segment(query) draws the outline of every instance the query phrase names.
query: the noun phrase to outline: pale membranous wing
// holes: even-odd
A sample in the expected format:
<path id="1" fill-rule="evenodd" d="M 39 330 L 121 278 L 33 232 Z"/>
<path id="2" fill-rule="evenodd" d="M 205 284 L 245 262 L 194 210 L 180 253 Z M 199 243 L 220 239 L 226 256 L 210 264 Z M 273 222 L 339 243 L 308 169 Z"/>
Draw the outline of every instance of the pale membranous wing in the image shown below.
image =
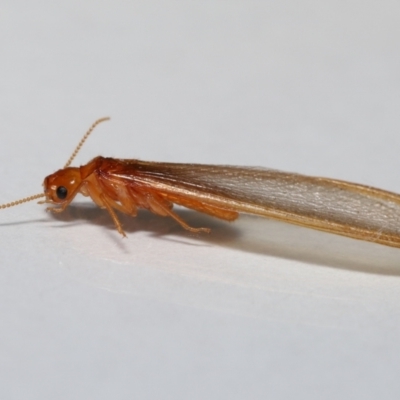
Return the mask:
<path id="1" fill-rule="evenodd" d="M 389 192 L 361 185 L 323 178 L 311 177 L 268 169 L 247 167 L 144 162 L 136 160 L 122 160 L 133 174 L 118 174 L 120 178 L 129 179 L 134 184 L 154 189 L 170 201 L 187 206 L 187 202 L 179 199 L 190 199 L 232 211 L 249 213 L 285 221 L 290 223 L 400 248 L 400 196 Z"/>

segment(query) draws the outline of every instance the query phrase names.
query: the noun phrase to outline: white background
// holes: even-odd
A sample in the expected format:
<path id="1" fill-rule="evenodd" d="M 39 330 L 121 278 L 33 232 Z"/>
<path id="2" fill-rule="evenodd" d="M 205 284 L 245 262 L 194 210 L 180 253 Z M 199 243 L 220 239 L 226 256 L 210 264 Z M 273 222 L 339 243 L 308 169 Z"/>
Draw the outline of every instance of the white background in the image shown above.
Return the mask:
<path id="1" fill-rule="evenodd" d="M 212 227 L 211 235 L 192 236 L 168 219 L 142 212 L 136 219 L 120 216 L 129 238 L 121 239 L 107 214 L 78 197 L 65 213 L 54 217 L 34 202 L 0 212 L 0 395 L 1 399 L 395 399 L 400 396 L 400 250 L 317 232 L 248 216 L 230 225 L 186 210 L 178 211 L 191 225 Z M 99 126 L 74 162 L 77 166 L 97 155 L 163 161 L 254 165 L 354 181 L 400 192 L 400 46 L 399 1 L 193 1 L 15 1 L 3 0 L 0 6 L 0 147 L 1 203 L 40 192 L 43 178 L 63 166 L 88 126 L 97 118 L 110 114 L 112 120 Z"/>

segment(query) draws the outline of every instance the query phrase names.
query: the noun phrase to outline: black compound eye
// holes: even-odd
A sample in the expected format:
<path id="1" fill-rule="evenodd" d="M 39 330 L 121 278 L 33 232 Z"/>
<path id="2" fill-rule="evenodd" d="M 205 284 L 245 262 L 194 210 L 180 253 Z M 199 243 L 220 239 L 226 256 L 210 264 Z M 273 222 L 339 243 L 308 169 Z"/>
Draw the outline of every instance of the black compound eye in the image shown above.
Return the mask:
<path id="1" fill-rule="evenodd" d="M 68 193 L 67 189 L 63 186 L 59 186 L 56 190 L 57 197 L 62 200 L 66 198 Z"/>

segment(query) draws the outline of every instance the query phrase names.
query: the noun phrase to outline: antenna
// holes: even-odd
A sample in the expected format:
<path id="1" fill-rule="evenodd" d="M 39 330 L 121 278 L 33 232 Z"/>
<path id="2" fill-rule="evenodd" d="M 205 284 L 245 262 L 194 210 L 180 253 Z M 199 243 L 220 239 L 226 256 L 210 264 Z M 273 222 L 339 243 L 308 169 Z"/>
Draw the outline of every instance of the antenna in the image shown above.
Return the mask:
<path id="1" fill-rule="evenodd" d="M 15 206 L 27 202 L 43 197 L 45 197 L 45 194 L 43 193 L 39 194 L 38 194 L 31 196 L 18 200 L 8 203 L 0 205 L 0 209 L 3 209 Z"/>
<path id="2" fill-rule="evenodd" d="M 71 156 L 68 160 L 64 167 L 65 168 L 69 167 L 73 160 L 76 156 L 83 145 L 96 126 L 102 122 L 106 121 L 110 119 L 110 117 L 105 117 L 99 119 L 94 122 L 78 144 L 75 149 Z"/>

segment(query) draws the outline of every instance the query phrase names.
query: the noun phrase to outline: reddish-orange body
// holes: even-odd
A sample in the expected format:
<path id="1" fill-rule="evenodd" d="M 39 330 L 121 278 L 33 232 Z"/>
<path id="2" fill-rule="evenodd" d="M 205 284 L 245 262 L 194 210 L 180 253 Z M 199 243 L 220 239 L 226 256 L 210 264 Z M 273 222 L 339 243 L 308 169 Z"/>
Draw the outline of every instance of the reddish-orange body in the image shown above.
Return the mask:
<path id="1" fill-rule="evenodd" d="M 172 209 L 174 203 L 198 210 L 226 220 L 232 220 L 238 217 L 238 212 L 223 209 L 213 205 L 209 205 L 190 197 L 158 190 L 153 183 L 146 182 L 146 178 L 151 174 L 150 164 L 136 160 L 122 160 L 98 156 L 87 164 L 80 167 L 69 167 L 59 170 L 44 179 L 44 190 L 47 202 L 59 206 L 48 208 L 53 212 L 60 212 L 65 209 L 78 193 L 90 197 L 100 208 L 107 209 L 113 219 L 118 231 L 125 236 L 121 225 L 114 211 L 120 211 L 131 216 L 136 216 L 138 208 L 143 208 L 162 216 L 170 216 L 180 223 L 184 228 L 194 232 L 204 231 L 209 232 L 208 228 L 193 228 L 187 225 Z M 60 188 L 63 188 L 62 194 L 60 197 Z M 160 167 L 158 167 L 159 173 L 161 173 Z M 157 164 L 162 166 L 167 164 Z"/>

